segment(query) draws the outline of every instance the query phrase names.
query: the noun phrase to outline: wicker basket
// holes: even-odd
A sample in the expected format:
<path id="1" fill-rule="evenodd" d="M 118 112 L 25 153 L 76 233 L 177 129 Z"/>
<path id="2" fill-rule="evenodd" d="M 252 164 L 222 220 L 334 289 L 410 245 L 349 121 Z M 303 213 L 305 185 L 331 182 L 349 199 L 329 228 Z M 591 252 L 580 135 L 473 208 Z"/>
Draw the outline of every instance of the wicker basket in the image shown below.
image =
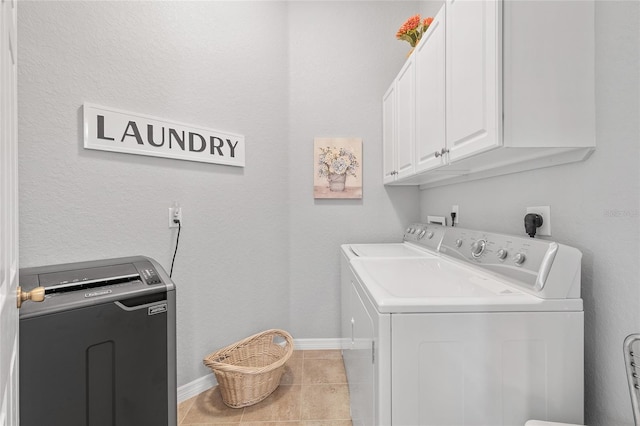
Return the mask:
<path id="1" fill-rule="evenodd" d="M 284 365 L 293 353 L 293 340 L 290 334 L 283 330 L 271 329 L 254 335 L 217 351 L 207 356 L 203 361 L 206 366 L 212 369 L 215 374 L 224 404 L 235 409 L 251 405 L 261 401 L 271 394 L 279 385 L 284 369 Z M 277 337 L 284 338 L 285 345 L 278 344 L 275 340 Z"/>

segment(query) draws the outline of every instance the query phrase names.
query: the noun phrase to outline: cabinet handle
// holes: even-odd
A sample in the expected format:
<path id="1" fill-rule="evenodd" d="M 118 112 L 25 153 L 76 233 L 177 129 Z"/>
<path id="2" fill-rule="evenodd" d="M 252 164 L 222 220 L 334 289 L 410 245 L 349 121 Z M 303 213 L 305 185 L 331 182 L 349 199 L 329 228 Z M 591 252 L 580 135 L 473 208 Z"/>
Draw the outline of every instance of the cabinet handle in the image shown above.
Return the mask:
<path id="1" fill-rule="evenodd" d="M 449 149 L 445 148 L 443 148 L 439 151 L 435 151 L 434 155 L 435 155 L 436 158 L 443 156 L 448 153 L 449 153 Z"/>

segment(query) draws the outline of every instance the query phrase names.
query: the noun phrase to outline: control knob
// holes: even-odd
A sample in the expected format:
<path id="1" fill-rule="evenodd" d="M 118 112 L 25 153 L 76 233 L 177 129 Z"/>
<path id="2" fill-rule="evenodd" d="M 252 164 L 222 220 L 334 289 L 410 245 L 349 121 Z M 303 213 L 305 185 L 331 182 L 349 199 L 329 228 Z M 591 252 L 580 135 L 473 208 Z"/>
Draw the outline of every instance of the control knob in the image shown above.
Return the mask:
<path id="1" fill-rule="evenodd" d="M 417 236 L 418 241 L 419 240 L 422 239 L 425 235 L 426 234 L 426 230 L 424 229 L 422 229 Z"/>
<path id="2" fill-rule="evenodd" d="M 429 231 L 428 233 L 427 231 L 427 237 L 428 239 L 432 239 L 434 235 L 434 232 L 433 231 Z"/>
<path id="3" fill-rule="evenodd" d="M 517 254 L 513 256 L 513 261 L 514 261 L 516 265 L 521 265 L 525 262 L 526 258 L 525 254 L 523 253 L 517 253 Z"/>
<path id="4" fill-rule="evenodd" d="M 501 260 L 505 260 L 508 254 L 508 253 L 506 249 L 502 248 L 497 253 L 497 257 Z"/>
<path id="5" fill-rule="evenodd" d="M 459 248 L 462 246 L 462 241 L 461 239 L 457 239 L 455 242 L 456 247 Z"/>
<path id="6" fill-rule="evenodd" d="M 484 240 L 478 240 L 471 244 L 471 252 L 473 257 L 478 257 L 484 252 L 486 245 L 486 241 Z"/>

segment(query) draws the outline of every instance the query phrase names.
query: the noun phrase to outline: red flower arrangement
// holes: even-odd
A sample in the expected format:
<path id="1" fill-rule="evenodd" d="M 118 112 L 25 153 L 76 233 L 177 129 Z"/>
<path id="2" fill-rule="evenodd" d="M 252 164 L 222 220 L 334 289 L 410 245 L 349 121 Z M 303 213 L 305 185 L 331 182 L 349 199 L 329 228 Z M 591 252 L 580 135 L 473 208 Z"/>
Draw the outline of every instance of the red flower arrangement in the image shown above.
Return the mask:
<path id="1" fill-rule="evenodd" d="M 429 17 L 422 20 L 420 14 L 416 14 L 408 19 L 399 29 L 396 35 L 396 39 L 407 41 L 413 48 L 416 45 L 433 20 L 433 18 Z"/>

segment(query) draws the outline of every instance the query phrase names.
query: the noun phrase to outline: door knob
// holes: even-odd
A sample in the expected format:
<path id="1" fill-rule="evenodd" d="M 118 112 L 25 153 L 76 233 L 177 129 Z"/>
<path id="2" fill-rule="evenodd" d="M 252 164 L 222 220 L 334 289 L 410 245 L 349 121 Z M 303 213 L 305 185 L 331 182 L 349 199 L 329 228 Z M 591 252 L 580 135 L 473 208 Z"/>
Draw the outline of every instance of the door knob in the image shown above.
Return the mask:
<path id="1" fill-rule="evenodd" d="M 27 300 L 30 300 L 34 302 L 42 302 L 45 297 L 45 287 L 35 287 L 32 291 L 28 292 L 23 291 L 19 285 L 17 291 L 17 307 L 21 308 L 22 303 Z"/>

